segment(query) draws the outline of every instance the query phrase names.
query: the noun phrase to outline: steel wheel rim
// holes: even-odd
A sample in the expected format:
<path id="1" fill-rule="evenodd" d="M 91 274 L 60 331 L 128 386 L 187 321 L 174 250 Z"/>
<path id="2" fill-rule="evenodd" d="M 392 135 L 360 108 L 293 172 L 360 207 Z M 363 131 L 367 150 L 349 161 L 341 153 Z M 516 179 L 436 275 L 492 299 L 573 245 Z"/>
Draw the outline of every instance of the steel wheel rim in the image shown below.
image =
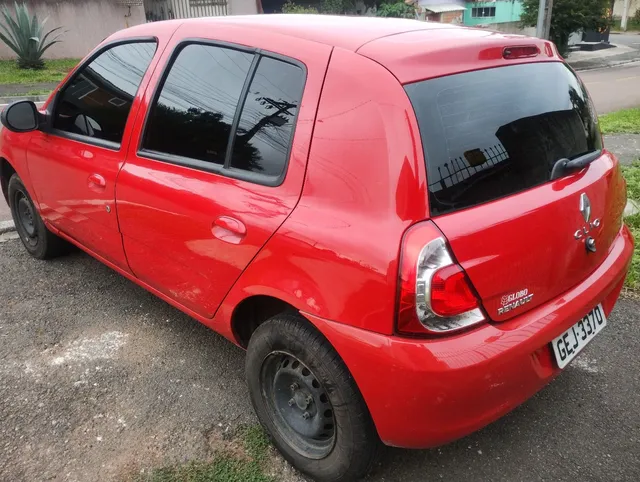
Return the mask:
<path id="1" fill-rule="evenodd" d="M 32 204 L 28 197 L 21 191 L 17 191 L 14 198 L 16 219 L 16 227 L 25 243 L 31 246 L 36 246 L 38 239 L 37 228 L 34 209 Z"/>
<path id="2" fill-rule="evenodd" d="M 335 446 L 336 430 L 334 411 L 326 391 L 322 385 L 307 366 L 296 357 L 289 353 L 278 351 L 269 354 L 263 361 L 260 378 L 262 395 L 272 421 L 282 438 L 301 455 L 313 459 L 322 459 L 329 455 Z"/>

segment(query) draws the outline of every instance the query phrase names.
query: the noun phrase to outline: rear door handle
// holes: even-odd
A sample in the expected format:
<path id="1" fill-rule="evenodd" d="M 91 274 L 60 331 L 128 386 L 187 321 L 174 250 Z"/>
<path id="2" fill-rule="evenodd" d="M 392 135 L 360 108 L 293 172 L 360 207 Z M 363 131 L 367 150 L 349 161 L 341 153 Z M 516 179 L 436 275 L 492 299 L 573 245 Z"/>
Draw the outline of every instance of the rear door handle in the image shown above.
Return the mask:
<path id="1" fill-rule="evenodd" d="M 212 232 L 215 237 L 225 242 L 232 244 L 240 244 L 246 235 L 247 231 L 245 224 L 241 221 L 235 218 L 227 216 L 220 216 L 213 222 Z"/>
<path id="2" fill-rule="evenodd" d="M 98 174 L 94 173 L 89 176 L 88 180 L 88 184 L 90 188 L 98 188 L 102 190 L 106 187 L 106 181 L 104 177 Z"/>

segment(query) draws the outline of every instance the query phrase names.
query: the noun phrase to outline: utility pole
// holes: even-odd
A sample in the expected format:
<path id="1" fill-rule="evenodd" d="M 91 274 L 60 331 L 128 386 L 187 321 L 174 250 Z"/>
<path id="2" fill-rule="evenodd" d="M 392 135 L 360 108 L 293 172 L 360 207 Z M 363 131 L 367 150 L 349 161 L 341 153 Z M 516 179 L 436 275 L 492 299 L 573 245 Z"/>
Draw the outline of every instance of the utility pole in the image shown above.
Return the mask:
<path id="1" fill-rule="evenodd" d="M 621 23 L 621 30 L 625 31 L 627 30 L 629 11 L 630 4 L 630 0 L 625 0 L 622 18 Z"/>
<path id="2" fill-rule="evenodd" d="M 536 35 L 539 38 L 544 38 L 544 24 L 546 5 L 546 0 L 539 0 L 539 7 L 537 24 Z"/>
<path id="3" fill-rule="evenodd" d="M 544 39 L 550 39 L 550 32 L 552 15 L 553 5 L 553 0 L 547 0 L 547 7 L 545 12 L 544 31 Z"/>

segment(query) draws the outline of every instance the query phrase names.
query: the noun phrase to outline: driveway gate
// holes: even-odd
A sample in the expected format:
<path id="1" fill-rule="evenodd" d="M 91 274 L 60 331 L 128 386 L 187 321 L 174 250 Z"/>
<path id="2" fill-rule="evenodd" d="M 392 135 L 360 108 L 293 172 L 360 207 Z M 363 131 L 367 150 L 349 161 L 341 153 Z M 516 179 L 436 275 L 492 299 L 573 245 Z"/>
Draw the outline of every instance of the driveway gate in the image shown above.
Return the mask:
<path id="1" fill-rule="evenodd" d="M 144 5 L 147 21 L 154 21 L 213 16 L 223 16 L 227 15 L 227 0 L 144 0 Z"/>

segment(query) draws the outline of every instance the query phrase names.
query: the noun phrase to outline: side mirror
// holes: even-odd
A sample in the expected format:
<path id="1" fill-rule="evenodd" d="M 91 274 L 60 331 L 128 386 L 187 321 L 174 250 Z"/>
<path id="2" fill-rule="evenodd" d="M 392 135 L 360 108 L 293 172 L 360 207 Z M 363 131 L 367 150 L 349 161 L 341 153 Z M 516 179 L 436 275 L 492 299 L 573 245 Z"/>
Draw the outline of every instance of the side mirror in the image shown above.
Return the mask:
<path id="1" fill-rule="evenodd" d="M 31 101 L 24 100 L 15 102 L 7 106 L 2 112 L 0 116 L 0 121 L 2 125 L 11 131 L 19 133 L 33 131 L 38 129 L 40 116 L 35 103 Z"/>

